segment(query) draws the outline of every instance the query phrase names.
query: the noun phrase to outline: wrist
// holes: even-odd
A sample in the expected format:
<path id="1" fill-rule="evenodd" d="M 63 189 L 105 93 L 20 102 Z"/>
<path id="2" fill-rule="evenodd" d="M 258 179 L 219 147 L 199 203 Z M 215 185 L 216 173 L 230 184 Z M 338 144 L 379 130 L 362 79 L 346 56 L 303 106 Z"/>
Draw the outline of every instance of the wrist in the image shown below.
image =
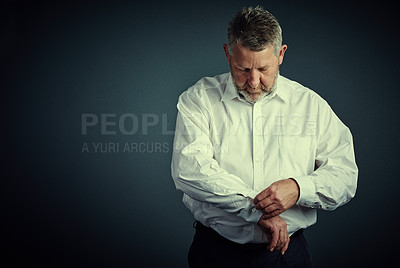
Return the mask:
<path id="1" fill-rule="evenodd" d="M 296 203 L 297 205 L 306 207 L 315 208 L 317 207 L 315 192 L 316 192 L 315 185 L 314 185 L 312 176 L 301 176 L 293 178 L 297 183 L 300 189 L 299 197 L 297 202 Z"/>
<path id="2" fill-rule="evenodd" d="M 295 203 L 297 202 L 300 196 L 300 189 L 299 185 L 295 179 L 293 178 L 291 178 L 287 179 L 291 181 L 295 183 L 294 184 L 296 188 L 295 189 L 297 190 L 295 190 L 297 198 L 296 197 L 296 201 Z"/>

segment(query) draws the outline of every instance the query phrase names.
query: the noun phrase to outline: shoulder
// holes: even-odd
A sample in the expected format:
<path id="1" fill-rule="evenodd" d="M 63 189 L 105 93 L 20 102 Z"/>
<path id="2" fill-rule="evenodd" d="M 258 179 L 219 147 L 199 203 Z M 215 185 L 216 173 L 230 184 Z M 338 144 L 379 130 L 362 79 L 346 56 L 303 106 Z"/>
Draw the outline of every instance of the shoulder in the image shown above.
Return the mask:
<path id="1" fill-rule="evenodd" d="M 299 102 L 312 104 L 316 104 L 319 106 L 329 106 L 325 100 L 317 93 L 313 90 L 293 80 L 291 80 L 283 76 L 279 76 L 279 83 L 281 86 L 280 90 L 282 90 L 284 95 L 288 98 L 289 102 L 294 104 Z"/>
<path id="2" fill-rule="evenodd" d="M 202 102 L 206 101 L 209 102 L 213 102 L 216 100 L 220 100 L 224 91 L 229 77 L 229 73 L 225 73 L 211 77 L 204 77 L 198 81 L 192 86 L 182 93 L 179 98 L 179 102 L 187 100 L 198 102 Z"/>

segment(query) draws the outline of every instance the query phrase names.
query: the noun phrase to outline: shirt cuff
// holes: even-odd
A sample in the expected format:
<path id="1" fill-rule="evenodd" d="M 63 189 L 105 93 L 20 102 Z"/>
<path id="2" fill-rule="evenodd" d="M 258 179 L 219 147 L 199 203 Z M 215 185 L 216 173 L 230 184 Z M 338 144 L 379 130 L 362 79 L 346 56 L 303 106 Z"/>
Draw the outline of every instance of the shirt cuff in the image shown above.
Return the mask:
<path id="1" fill-rule="evenodd" d="M 302 176 L 294 178 L 293 178 L 297 183 L 299 187 L 300 191 L 298 200 L 296 204 L 300 206 L 315 208 L 318 205 L 315 199 L 315 186 L 312 180 L 312 176 Z"/>
<path id="2" fill-rule="evenodd" d="M 246 207 L 245 205 L 245 208 L 241 209 L 240 214 L 239 212 L 238 216 L 249 222 L 257 224 L 259 220 L 263 214 L 262 212 L 256 209 L 254 203 L 253 205 L 253 201 L 254 197 L 259 193 L 255 191 L 250 191 L 250 192 L 246 194 L 247 202 L 248 202 Z"/>
<path id="3" fill-rule="evenodd" d="M 256 209 L 253 204 L 249 209 L 242 209 L 238 215 L 238 216 L 242 218 L 248 222 L 255 223 L 255 224 L 258 223 L 259 220 L 263 214 L 261 211 Z"/>

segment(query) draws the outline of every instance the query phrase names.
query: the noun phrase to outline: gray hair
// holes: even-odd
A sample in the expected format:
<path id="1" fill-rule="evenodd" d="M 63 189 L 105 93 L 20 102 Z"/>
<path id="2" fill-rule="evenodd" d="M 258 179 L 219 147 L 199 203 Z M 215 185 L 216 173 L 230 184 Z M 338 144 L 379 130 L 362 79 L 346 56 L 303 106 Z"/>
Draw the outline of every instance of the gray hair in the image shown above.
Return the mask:
<path id="1" fill-rule="evenodd" d="M 227 33 L 229 54 L 233 56 L 233 50 L 235 45 L 240 45 L 254 51 L 261 51 L 270 45 L 273 49 L 273 53 L 278 57 L 282 43 L 282 30 L 276 18 L 269 12 L 265 10 L 260 6 L 254 8 L 252 7 L 244 8 L 236 14 L 234 18 L 230 21 Z"/>

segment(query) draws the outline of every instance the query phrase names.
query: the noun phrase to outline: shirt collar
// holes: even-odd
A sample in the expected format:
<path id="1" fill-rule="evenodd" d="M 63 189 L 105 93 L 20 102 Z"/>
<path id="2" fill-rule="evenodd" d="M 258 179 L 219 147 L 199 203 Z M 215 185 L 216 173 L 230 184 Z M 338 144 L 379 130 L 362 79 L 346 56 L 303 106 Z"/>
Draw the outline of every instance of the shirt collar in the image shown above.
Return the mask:
<path id="1" fill-rule="evenodd" d="M 236 87 L 233 82 L 233 78 L 230 72 L 229 74 L 221 100 L 222 101 L 232 100 L 232 99 L 236 98 L 240 99 L 239 93 L 237 91 Z M 279 75 L 278 76 L 277 87 L 270 97 L 271 98 L 275 97 L 276 95 L 282 100 L 285 102 L 288 100 L 287 89 L 286 91 L 284 87 L 284 83 L 283 79 L 285 79 Z"/>
<path id="2" fill-rule="evenodd" d="M 233 79 L 231 74 L 230 72 L 226 83 L 225 86 L 224 92 L 222 96 L 221 101 L 225 101 L 233 99 L 237 97 L 238 99 L 239 97 L 239 95 L 237 91 L 236 87 L 233 82 Z"/>
<path id="3" fill-rule="evenodd" d="M 277 87 L 272 97 L 274 97 L 276 95 L 282 100 L 285 102 L 288 101 L 289 98 L 287 89 L 285 87 L 284 82 L 284 78 L 282 76 L 278 75 Z"/>

